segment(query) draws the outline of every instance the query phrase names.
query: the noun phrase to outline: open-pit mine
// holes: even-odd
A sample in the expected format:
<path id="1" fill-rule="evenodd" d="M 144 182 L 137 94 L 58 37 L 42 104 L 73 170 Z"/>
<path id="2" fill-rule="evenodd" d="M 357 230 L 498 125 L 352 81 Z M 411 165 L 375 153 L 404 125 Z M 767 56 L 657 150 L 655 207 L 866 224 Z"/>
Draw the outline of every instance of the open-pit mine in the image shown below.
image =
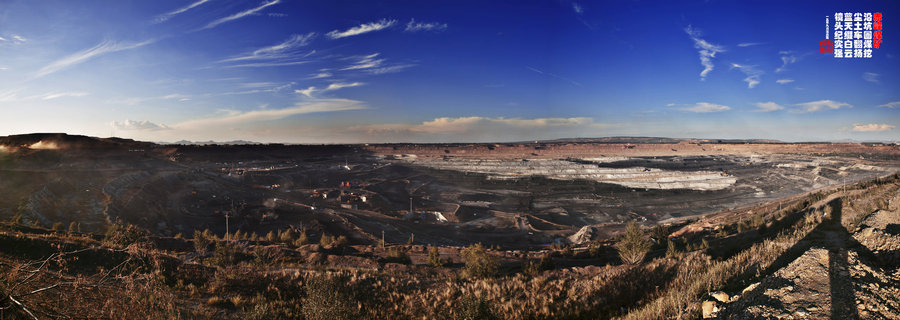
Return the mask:
<path id="1" fill-rule="evenodd" d="M 645 224 L 675 223 L 720 211 L 796 195 L 825 187 L 878 177 L 900 170 L 897 145 L 827 144 L 791 144 L 766 141 L 726 141 L 682 139 L 616 138 L 496 144 L 278 145 L 165 145 L 119 139 L 105 139 L 57 134 L 38 134 L 0 138 L 0 189 L 0 217 L 9 219 L 18 212 L 40 225 L 80 223 L 83 230 L 102 231 L 108 223 L 118 220 L 146 228 L 155 234 L 169 236 L 207 229 L 219 235 L 236 231 L 261 234 L 286 228 L 306 229 L 312 234 L 346 235 L 351 243 L 374 244 L 382 240 L 437 245 L 465 245 L 477 242 L 508 248 L 533 248 L 561 242 L 582 242 L 606 238 L 622 228 L 624 222 L 635 220 Z"/>
<path id="2" fill-rule="evenodd" d="M 895 319 L 900 315 L 900 174 L 900 146 L 888 144 L 795 144 L 775 142 L 647 138 L 604 138 L 493 144 L 269 145 L 175 145 L 59 134 L 33 134 L 0 138 L 0 319 L 79 318 L 129 318 L 308 319 L 568 319 L 776 318 Z"/>

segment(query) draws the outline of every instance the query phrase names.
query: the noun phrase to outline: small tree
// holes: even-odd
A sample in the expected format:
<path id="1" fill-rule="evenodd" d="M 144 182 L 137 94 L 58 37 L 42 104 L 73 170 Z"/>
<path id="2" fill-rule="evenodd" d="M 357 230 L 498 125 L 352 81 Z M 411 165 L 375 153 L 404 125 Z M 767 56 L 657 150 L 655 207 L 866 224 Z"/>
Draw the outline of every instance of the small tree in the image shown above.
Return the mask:
<path id="1" fill-rule="evenodd" d="M 346 236 L 342 235 L 340 236 L 339 236 L 335 239 L 333 244 L 338 247 L 342 247 L 347 245 L 348 243 L 349 245 L 349 240 Z"/>
<path id="2" fill-rule="evenodd" d="M 440 255 L 439 251 L 437 247 L 432 247 L 429 249 L 428 256 L 428 264 L 434 267 L 440 267 L 444 266 L 445 262 L 440 256 Z"/>
<path id="3" fill-rule="evenodd" d="M 71 233 L 80 232 L 80 224 L 74 221 L 72 221 L 69 225 L 68 231 Z"/>
<path id="4" fill-rule="evenodd" d="M 631 264 L 637 264 L 641 262 L 651 247 L 650 242 L 645 238 L 644 234 L 638 225 L 634 222 L 627 223 L 625 234 L 622 240 L 616 245 L 619 251 L 619 255 L 623 262 Z"/>
<path id="5" fill-rule="evenodd" d="M 498 315 L 495 315 L 492 307 L 488 301 L 484 299 L 475 297 L 474 295 L 466 295 L 457 303 L 453 307 L 454 320 L 470 320 L 481 319 L 488 320 L 499 319 Z"/>
<path id="6" fill-rule="evenodd" d="M 208 248 L 212 241 L 202 232 L 198 230 L 195 230 L 193 238 L 194 245 L 195 251 L 202 255 L 206 254 Z"/>
<path id="7" fill-rule="evenodd" d="M 465 262 L 465 274 L 472 277 L 487 277 L 496 275 L 499 268 L 499 264 L 496 258 L 488 253 L 485 247 L 481 243 L 477 243 L 462 250 L 461 254 Z"/>
<path id="8" fill-rule="evenodd" d="M 334 241 L 334 237 L 323 233 L 323 234 L 320 239 L 320 246 L 325 247 L 331 245 Z"/>
<path id="9" fill-rule="evenodd" d="M 57 222 L 52 225 L 51 229 L 55 231 L 63 231 L 64 226 L 62 222 Z"/>
<path id="10" fill-rule="evenodd" d="M 398 247 L 392 247 L 387 250 L 387 254 L 384 260 L 386 262 L 405 264 L 410 264 L 412 263 L 411 259 L 405 251 Z"/>
<path id="11" fill-rule="evenodd" d="M 668 239 L 669 231 L 667 226 L 659 225 L 655 225 L 651 230 L 651 237 L 657 245 L 662 246 Z"/>
<path id="12" fill-rule="evenodd" d="M 555 267 L 552 261 L 552 257 L 548 254 L 544 254 L 541 259 L 536 261 L 532 260 L 525 261 L 523 265 L 523 272 L 528 275 L 533 277 L 538 275 L 542 272 L 547 270 L 551 270 Z"/>
<path id="13" fill-rule="evenodd" d="M 140 242 L 148 242 L 149 232 L 130 224 L 126 224 L 118 221 L 109 225 L 104 238 L 106 242 L 117 246 L 126 247 L 132 244 Z"/>
<path id="14" fill-rule="evenodd" d="M 300 231 L 300 233 L 297 239 L 294 243 L 297 246 L 301 246 L 307 244 L 309 241 L 307 233 L 307 230 L 304 226 Z"/>
<path id="15" fill-rule="evenodd" d="M 588 252 L 590 256 L 595 258 L 600 257 L 604 250 L 604 246 L 601 242 L 597 241 L 594 241 L 589 244 L 588 248 Z"/>
<path id="16" fill-rule="evenodd" d="M 287 229 L 280 233 L 279 238 L 281 242 L 289 244 L 293 242 L 294 240 L 294 234 L 292 230 L 291 229 Z"/>
<path id="17" fill-rule="evenodd" d="M 680 253 L 674 241 L 670 240 L 668 240 L 666 255 L 667 258 L 673 258 L 677 257 Z"/>

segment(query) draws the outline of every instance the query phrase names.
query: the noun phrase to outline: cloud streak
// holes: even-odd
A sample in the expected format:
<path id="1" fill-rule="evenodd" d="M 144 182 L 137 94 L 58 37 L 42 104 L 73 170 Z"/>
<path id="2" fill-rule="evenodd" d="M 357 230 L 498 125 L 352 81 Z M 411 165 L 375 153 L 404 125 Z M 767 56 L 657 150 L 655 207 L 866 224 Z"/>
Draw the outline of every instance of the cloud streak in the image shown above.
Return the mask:
<path id="1" fill-rule="evenodd" d="M 779 79 L 775 81 L 777 82 L 775 83 L 782 84 L 788 84 L 796 81 L 792 79 Z"/>
<path id="2" fill-rule="evenodd" d="M 722 112 L 727 111 L 731 109 L 729 106 L 721 105 L 705 102 L 699 102 L 692 107 L 680 108 L 679 110 L 698 113 L 705 113 Z"/>
<path id="3" fill-rule="evenodd" d="M 111 41 L 105 41 L 93 47 L 73 54 L 61 59 L 55 61 L 42 68 L 36 72 L 35 77 L 37 78 L 45 76 L 84 62 L 99 56 L 110 53 L 138 48 L 155 42 L 155 40 L 148 40 L 137 43 L 123 43 Z"/>
<path id="4" fill-rule="evenodd" d="M 439 23 L 435 22 L 425 23 L 418 23 L 412 18 L 409 23 L 408 22 L 404 31 L 407 32 L 433 31 L 435 32 L 447 30 L 448 26 L 446 23 Z"/>
<path id="5" fill-rule="evenodd" d="M 847 103 L 830 100 L 820 100 L 809 102 L 796 104 L 800 108 L 792 111 L 795 113 L 808 113 L 821 111 L 826 110 L 834 110 L 842 108 L 852 108 L 853 106 Z"/>
<path id="6" fill-rule="evenodd" d="M 880 83 L 879 76 L 881 75 L 876 73 L 870 72 L 866 72 L 862 74 L 862 78 L 866 81 L 874 83 Z"/>
<path id="7" fill-rule="evenodd" d="M 776 103 L 772 102 L 759 102 L 754 105 L 756 105 L 758 109 L 754 110 L 754 112 L 771 112 L 784 109 L 784 107 Z"/>
<path id="8" fill-rule="evenodd" d="M 369 55 L 363 56 L 359 56 L 348 58 L 356 60 L 353 64 L 339 70 L 356 70 L 373 68 L 381 66 L 385 59 L 376 59 L 379 55 L 379 53 L 375 53 Z"/>
<path id="9" fill-rule="evenodd" d="M 732 63 L 730 68 L 734 69 L 737 68 L 747 76 L 742 80 L 748 83 L 748 88 L 753 88 L 760 83 L 760 78 L 763 73 L 762 71 L 755 69 L 755 66 L 747 65 L 743 65 Z"/>
<path id="10" fill-rule="evenodd" d="M 240 12 L 234 14 L 226 17 L 215 20 L 209 23 L 201 29 L 207 29 L 212 28 L 221 24 L 242 18 L 256 13 L 268 7 L 279 3 L 281 0 L 272 0 L 262 3 L 260 6 Z"/>
<path id="11" fill-rule="evenodd" d="M 779 54 L 781 55 L 781 59 L 783 63 L 782 66 L 776 69 L 775 72 L 778 73 L 785 71 L 788 65 L 794 63 L 796 63 L 799 59 L 798 57 L 794 56 L 792 51 L 780 51 Z"/>
<path id="12" fill-rule="evenodd" d="M 248 54 L 218 61 L 221 63 L 239 63 L 227 66 L 232 68 L 239 67 L 262 67 L 285 66 L 304 64 L 311 61 L 304 60 L 317 52 L 316 51 L 302 52 L 302 49 L 308 45 L 316 35 L 315 31 L 305 34 L 294 34 L 284 41 L 278 44 L 257 49 Z"/>
<path id="13" fill-rule="evenodd" d="M 64 92 L 60 93 L 50 93 L 42 97 L 42 100 L 50 100 L 65 97 L 80 97 L 88 95 L 88 93 L 82 92 Z"/>
<path id="14" fill-rule="evenodd" d="M 410 123 L 378 124 L 354 126 L 346 130 L 357 136 L 365 136 L 376 141 L 451 141 L 455 142 L 466 141 L 507 141 L 537 139 L 548 136 L 567 137 L 586 134 L 594 135 L 609 125 L 595 123 L 592 118 L 586 117 L 558 118 L 534 118 L 530 119 L 495 117 L 471 116 L 467 117 L 441 117 L 415 124 Z"/>
<path id="15" fill-rule="evenodd" d="M 900 101 L 895 101 L 897 102 L 891 102 L 886 104 L 880 105 L 877 107 L 890 108 L 895 108 L 900 107 Z"/>
<path id="16" fill-rule="evenodd" d="M 167 130 L 172 129 L 167 126 L 154 123 L 146 120 L 140 121 L 125 120 L 124 122 L 120 122 L 116 121 L 111 124 L 112 127 L 118 130 L 135 131 L 154 131 Z"/>
<path id="17" fill-rule="evenodd" d="M 211 0 L 200 0 L 189 4 L 190 5 L 175 10 L 161 15 L 155 19 L 155 23 L 159 23 L 164 22 L 173 17 L 203 4 Z"/>
<path id="18" fill-rule="evenodd" d="M 894 130 L 895 126 L 887 124 L 878 124 L 873 123 L 869 124 L 854 124 L 852 130 L 852 131 L 857 132 L 880 132 Z"/>
<path id="19" fill-rule="evenodd" d="M 280 109 L 263 109 L 248 111 L 229 110 L 226 114 L 220 116 L 186 121 L 172 126 L 172 128 L 180 130 L 200 130 L 210 128 L 217 128 L 237 126 L 254 123 L 279 120 L 293 116 L 305 114 L 335 112 L 368 109 L 361 101 L 345 99 L 315 99 L 315 100 L 296 103 L 294 106 Z"/>
<path id="20" fill-rule="evenodd" d="M 362 86 L 366 84 L 361 82 L 345 83 L 336 82 L 330 84 L 326 87 L 322 89 L 317 89 L 316 87 L 312 86 L 305 89 L 299 89 L 294 92 L 299 93 L 311 98 L 312 98 L 314 94 L 337 90 L 344 88 Z"/>
<path id="21" fill-rule="evenodd" d="M 526 66 L 527 69 L 537 73 L 568 82 L 579 87 L 583 85 L 582 84 L 576 81 L 551 73 L 545 72 L 541 70 L 528 66 Z"/>
<path id="22" fill-rule="evenodd" d="M 693 29 L 690 25 L 684 29 L 684 30 L 694 42 L 695 49 L 699 49 L 698 53 L 700 58 L 701 64 L 704 68 L 700 74 L 701 80 L 705 80 L 706 76 L 714 69 L 713 59 L 717 53 L 725 52 L 725 49 L 721 46 L 710 43 L 705 40 L 700 38 L 702 34 L 699 30 Z"/>
<path id="23" fill-rule="evenodd" d="M 357 26 L 344 31 L 334 30 L 327 33 L 326 35 L 332 39 L 336 39 L 348 37 L 376 31 L 382 30 L 390 27 L 397 23 L 397 20 L 392 20 L 382 19 L 381 21 L 368 23 Z"/>

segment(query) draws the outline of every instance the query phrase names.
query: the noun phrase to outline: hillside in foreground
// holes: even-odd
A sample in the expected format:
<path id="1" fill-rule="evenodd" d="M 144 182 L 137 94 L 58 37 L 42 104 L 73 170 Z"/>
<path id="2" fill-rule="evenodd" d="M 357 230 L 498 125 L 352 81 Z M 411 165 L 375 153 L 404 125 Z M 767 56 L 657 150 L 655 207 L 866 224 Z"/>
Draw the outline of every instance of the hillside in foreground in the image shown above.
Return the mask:
<path id="1" fill-rule="evenodd" d="M 900 191 L 900 176 L 895 175 L 757 204 L 739 212 L 723 211 L 674 227 L 638 228 L 638 235 L 651 247 L 646 256 L 632 264 L 622 262 L 623 240 L 595 241 L 583 246 L 561 245 L 539 250 L 497 250 L 482 246 L 459 247 L 388 243 L 381 245 L 352 245 L 342 237 L 323 237 L 313 244 L 308 233 L 286 232 L 259 237 L 245 234 L 230 234 L 227 239 L 199 231 L 191 238 L 158 236 L 128 224 L 113 224 L 105 234 L 79 233 L 77 223 L 48 229 L 24 226 L 20 220 L 0 225 L 0 307 L 4 319 L 57 318 L 208 318 L 245 319 L 302 318 L 309 319 L 406 318 L 459 319 L 592 319 L 603 318 L 650 319 L 711 317 L 740 318 L 842 318 L 883 319 L 896 318 L 900 311 L 896 297 L 900 289 Z"/>

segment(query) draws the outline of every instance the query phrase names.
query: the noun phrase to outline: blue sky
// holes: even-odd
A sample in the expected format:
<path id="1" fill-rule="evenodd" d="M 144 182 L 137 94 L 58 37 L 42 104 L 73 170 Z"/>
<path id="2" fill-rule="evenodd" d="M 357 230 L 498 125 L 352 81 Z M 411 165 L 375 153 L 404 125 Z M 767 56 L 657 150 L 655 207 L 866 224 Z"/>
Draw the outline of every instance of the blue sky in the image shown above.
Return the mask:
<path id="1" fill-rule="evenodd" d="M 377 142 L 483 142 L 628 135 L 697 138 L 763 138 L 789 141 L 854 140 L 898 140 L 900 133 L 900 26 L 900 3 L 893 1 L 404 1 L 183 0 L 151 1 L 33 1 L 3 0 L 0 11 L 0 135 L 40 132 L 59 132 L 157 141 L 198 140 L 312 143 Z M 818 41 L 825 39 L 825 18 L 838 11 L 883 13 L 884 42 L 871 59 L 840 59 L 818 53 Z"/>

